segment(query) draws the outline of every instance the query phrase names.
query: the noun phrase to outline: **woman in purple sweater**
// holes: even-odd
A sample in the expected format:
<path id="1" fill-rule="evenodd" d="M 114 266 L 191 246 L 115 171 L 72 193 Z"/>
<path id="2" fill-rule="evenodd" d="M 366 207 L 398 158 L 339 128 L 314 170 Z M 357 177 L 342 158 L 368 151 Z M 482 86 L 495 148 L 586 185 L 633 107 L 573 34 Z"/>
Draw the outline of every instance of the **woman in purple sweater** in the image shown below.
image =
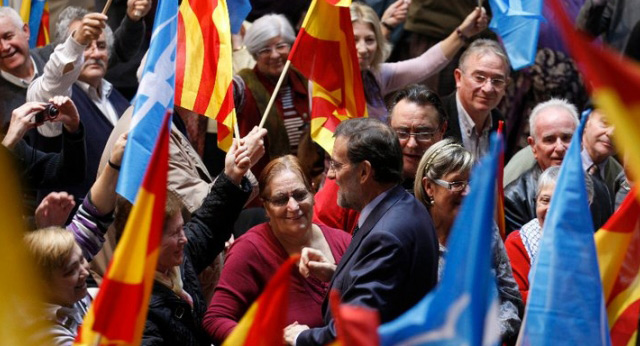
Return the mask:
<path id="1" fill-rule="evenodd" d="M 485 29 L 488 24 L 488 19 L 484 9 L 478 8 L 470 13 L 455 31 L 421 55 L 413 59 L 392 63 L 384 63 L 390 50 L 387 42 L 382 33 L 380 20 L 372 8 L 359 2 L 353 2 L 350 7 L 357 54 L 362 75 L 369 116 L 387 122 L 388 113 L 384 102 L 384 96 L 407 85 L 420 82 L 443 69 L 455 55 L 471 38 Z"/>
<path id="2" fill-rule="evenodd" d="M 311 247 L 321 251 L 326 256 L 335 263 L 339 262 L 351 239 L 347 232 L 312 223 L 313 197 L 309 181 L 296 157 L 288 155 L 272 160 L 262 172 L 259 180 L 261 196 L 269 219 L 267 223 L 257 225 L 235 241 L 227 255 L 219 283 L 203 321 L 204 327 L 216 344 L 222 343 L 232 331 L 245 313 L 262 292 L 269 280 L 284 261 L 291 255 L 299 252 L 305 247 Z M 312 277 L 305 278 L 296 271 L 292 276 L 287 325 L 296 321 L 311 326 L 323 326 L 321 306 L 329 285 Z"/>

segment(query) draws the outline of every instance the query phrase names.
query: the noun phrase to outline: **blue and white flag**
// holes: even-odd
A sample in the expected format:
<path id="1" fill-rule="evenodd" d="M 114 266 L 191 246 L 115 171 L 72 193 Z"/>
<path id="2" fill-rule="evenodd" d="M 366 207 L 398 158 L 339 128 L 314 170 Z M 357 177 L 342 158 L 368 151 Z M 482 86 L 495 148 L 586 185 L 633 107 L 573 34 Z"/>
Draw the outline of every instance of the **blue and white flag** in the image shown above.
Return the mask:
<path id="1" fill-rule="evenodd" d="M 542 15 L 543 4 L 543 0 L 489 0 L 493 18 L 489 24 L 489 28 L 499 35 L 501 38 L 513 69 L 516 70 L 532 65 L 535 61 L 540 27 L 540 23 L 545 19 Z"/>
<path id="2" fill-rule="evenodd" d="M 178 4 L 177 0 L 160 0 L 157 8 L 153 32 L 142 76 L 134 102 L 134 108 L 128 138 L 117 188 L 118 193 L 133 203 L 140 186 L 160 131 L 163 119 L 167 112 L 173 112 L 174 100 L 176 52 L 177 38 L 177 22 Z"/>
<path id="3" fill-rule="evenodd" d="M 237 34 L 240 32 L 243 22 L 251 11 L 252 7 L 249 0 L 227 0 L 227 6 L 229 14 L 230 20 L 230 25 L 232 34 Z"/>
<path id="4" fill-rule="evenodd" d="M 442 279 L 437 287 L 423 298 L 418 304 L 395 320 L 380 326 L 379 330 L 381 345 L 496 345 L 500 343 L 498 320 L 498 296 L 496 286 L 496 279 L 491 269 L 492 254 L 493 222 L 496 193 L 496 181 L 498 161 L 502 145 L 500 136 L 494 135 L 491 141 L 491 151 L 474 169 L 472 174 L 473 182 L 469 195 L 464 199 L 448 240 L 446 259 Z"/>
<path id="5" fill-rule="evenodd" d="M 543 227 L 543 233 L 538 253 L 529 276 L 531 282 L 525 316 L 519 338 L 519 345 L 556 345 L 561 344 L 584 345 L 610 345 L 607 317 L 593 233 L 593 225 L 586 192 L 585 173 L 582 168 L 581 149 L 581 138 L 588 114 L 585 113 L 579 127 L 574 134 L 569 148 L 564 158 L 548 212 Z"/>

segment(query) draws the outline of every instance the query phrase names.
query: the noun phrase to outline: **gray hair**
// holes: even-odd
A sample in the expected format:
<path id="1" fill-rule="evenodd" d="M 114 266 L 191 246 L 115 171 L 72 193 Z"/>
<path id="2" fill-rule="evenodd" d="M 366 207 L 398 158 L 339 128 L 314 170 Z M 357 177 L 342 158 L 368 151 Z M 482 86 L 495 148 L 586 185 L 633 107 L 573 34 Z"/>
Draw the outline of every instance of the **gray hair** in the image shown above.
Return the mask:
<path id="1" fill-rule="evenodd" d="M 371 25 L 373 30 L 377 45 L 377 49 L 370 67 L 375 70 L 379 68 L 380 64 L 386 60 L 391 51 L 391 47 L 382 33 L 381 28 L 380 20 L 376 12 L 369 6 L 360 2 L 352 2 L 350 6 L 351 22 L 360 22 Z"/>
<path id="2" fill-rule="evenodd" d="M 295 40 L 296 36 L 291 25 L 284 15 L 278 14 L 267 14 L 254 21 L 251 27 L 248 29 L 244 38 L 244 43 L 250 53 L 255 57 L 258 51 L 266 46 L 268 41 L 273 38 L 279 36 L 287 43 L 292 44 Z"/>
<path id="3" fill-rule="evenodd" d="M 536 200 L 543 188 L 556 185 L 559 175 L 560 170 L 561 166 L 553 166 L 548 168 L 539 176 L 537 184 L 536 195 Z M 589 174 L 585 174 L 585 180 L 586 188 L 589 204 L 591 204 L 593 200 L 594 192 L 594 184 L 592 179 Z"/>
<path id="4" fill-rule="evenodd" d="M 77 21 L 80 21 L 90 12 L 84 8 L 71 6 L 66 8 L 60 13 L 56 26 L 56 32 L 54 41 L 56 45 L 63 44 L 72 33 L 70 29 L 71 24 Z M 110 57 L 114 41 L 114 37 L 112 29 L 106 24 L 104 31 L 106 39 L 107 47 Z"/>
<path id="5" fill-rule="evenodd" d="M 16 28 L 22 29 L 24 25 L 24 23 L 21 18 L 18 12 L 14 9 L 10 7 L 0 7 L 0 19 L 5 18 L 9 20 L 14 24 Z"/>
<path id="6" fill-rule="evenodd" d="M 446 138 L 432 145 L 425 153 L 422 157 L 418 166 L 414 183 L 414 191 L 415 197 L 427 207 L 431 205 L 430 199 L 427 195 L 422 183 L 423 178 L 426 177 L 431 180 L 440 179 L 449 173 L 463 171 L 470 171 L 473 165 L 474 159 L 473 155 L 459 143 L 450 138 Z"/>
<path id="7" fill-rule="evenodd" d="M 505 51 L 500 44 L 496 41 L 488 39 L 478 39 L 473 41 L 469 47 L 463 52 L 460 58 L 458 67 L 463 70 L 466 62 L 469 57 L 474 54 L 481 56 L 489 54 L 495 55 L 501 59 L 505 67 L 505 77 L 509 77 L 510 67 L 509 59 Z"/>
<path id="8" fill-rule="evenodd" d="M 572 120 L 574 120 L 576 127 L 579 123 L 578 114 L 577 108 L 572 104 L 565 99 L 552 98 L 550 100 L 540 103 L 534 107 L 529 118 L 530 136 L 536 139 L 535 126 L 538 117 L 541 112 L 549 108 L 560 108 L 565 110 L 572 116 Z"/>

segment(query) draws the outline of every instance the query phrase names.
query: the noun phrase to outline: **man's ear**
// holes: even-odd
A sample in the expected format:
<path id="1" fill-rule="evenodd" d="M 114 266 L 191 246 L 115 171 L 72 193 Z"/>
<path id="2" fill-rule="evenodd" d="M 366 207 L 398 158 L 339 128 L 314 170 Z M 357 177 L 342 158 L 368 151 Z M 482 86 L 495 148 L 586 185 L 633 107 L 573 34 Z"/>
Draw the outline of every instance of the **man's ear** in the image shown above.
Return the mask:
<path id="1" fill-rule="evenodd" d="M 27 36 L 28 39 L 30 36 L 30 31 L 29 26 L 26 22 L 25 24 L 23 24 L 22 30 Z"/>
<path id="2" fill-rule="evenodd" d="M 454 71 L 454 77 L 456 84 L 456 88 L 459 88 L 462 76 L 462 70 L 461 70 L 458 68 L 457 67 Z"/>
<path id="3" fill-rule="evenodd" d="M 527 141 L 533 153 L 534 157 L 537 161 L 537 151 L 535 145 L 535 141 L 533 137 L 531 136 L 530 135 L 527 139 Z"/>
<path id="4" fill-rule="evenodd" d="M 371 163 L 366 160 L 362 162 L 359 165 L 358 177 L 361 184 L 363 184 L 369 179 L 373 179 L 374 172 L 372 168 Z"/>

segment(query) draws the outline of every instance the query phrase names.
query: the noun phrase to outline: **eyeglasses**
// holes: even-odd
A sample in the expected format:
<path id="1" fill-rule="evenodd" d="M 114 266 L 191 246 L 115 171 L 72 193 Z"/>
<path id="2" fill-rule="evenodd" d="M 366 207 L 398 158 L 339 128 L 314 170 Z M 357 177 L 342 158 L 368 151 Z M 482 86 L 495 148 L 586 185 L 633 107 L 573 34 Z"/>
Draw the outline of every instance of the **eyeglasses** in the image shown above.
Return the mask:
<path id="1" fill-rule="evenodd" d="M 281 207 L 287 205 L 291 197 L 298 203 L 305 201 L 309 197 L 310 193 L 305 189 L 298 189 L 286 194 L 278 194 L 270 198 L 264 198 L 264 200 L 275 206 Z"/>
<path id="2" fill-rule="evenodd" d="M 257 55 L 260 57 L 265 57 L 271 54 L 274 49 L 279 54 L 284 54 L 288 53 L 290 46 L 287 42 L 282 42 L 277 44 L 265 47 L 259 50 L 258 49 Z"/>
<path id="3" fill-rule="evenodd" d="M 435 130 L 426 131 L 420 132 L 412 132 L 401 129 L 394 129 L 398 136 L 399 140 L 407 140 L 412 136 L 414 136 L 415 140 L 421 142 L 427 142 L 432 140 L 435 135 L 438 131 L 437 129 Z"/>
<path id="4" fill-rule="evenodd" d="M 487 82 L 490 82 L 492 86 L 496 89 L 501 90 L 505 88 L 506 84 L 506 80 L 503 78 L 492 78 L 484 75 L 480 73 L 474 73 L 470 75 L 469 75 L 476 85 L 480 86 L 484 86 Z"/>
<path id="5" fill-rule="evenodd" d="M 342 168 L 347 164 L 338 162 L 332 159 L 331 159 L 329 163 L 330 169 L 335 171 L 336 172 L 342 169 Z"/>
<path id="6" fill-rule="evenodd" d="M 444 180 L 438 179 L 434 179 L 433 181 L 437 184 L 451 191 L 456 192 L 464 191 L 470 183 L 467 181 L 463 181 L 449 182 Z"/>

